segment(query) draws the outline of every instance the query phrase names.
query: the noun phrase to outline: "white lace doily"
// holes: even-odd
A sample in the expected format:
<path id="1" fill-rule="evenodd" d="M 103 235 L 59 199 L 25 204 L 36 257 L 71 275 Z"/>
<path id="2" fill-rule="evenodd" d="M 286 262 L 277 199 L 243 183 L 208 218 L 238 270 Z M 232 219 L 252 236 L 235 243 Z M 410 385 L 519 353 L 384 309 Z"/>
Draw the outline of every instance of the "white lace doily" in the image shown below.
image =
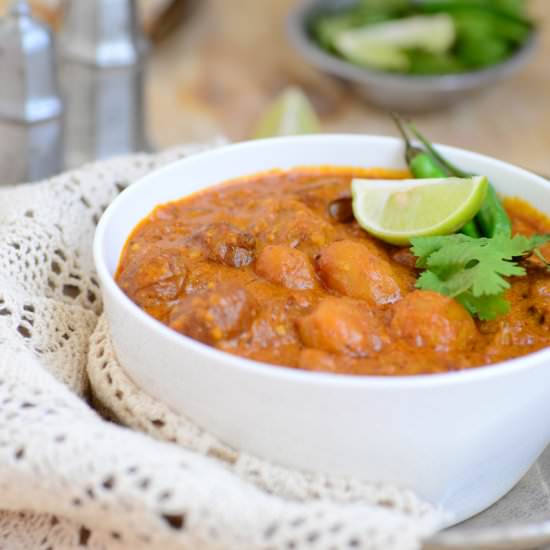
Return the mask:
<path id="1" fill-rule="evenodd" d="M 131 182 L 157 166 L 196 151 L 201 147 L 188 147 L 156 156 L 139 155 L 95 164 L 41 183 L 0 190 L 0 483 L 0 550 L 133 549 L 152 548 L 202 550 L 333 550 L 337 549 L 410 550 L 420 547 L 422 538 L 436 531 L 442 516 L 410 493 L 387 486 L 375 486 L 351 480 L 291 471 L 233 450 L 140 391 L 117 364 L 101 314 L 101 298 L 93 267 L 91 247 L 96 222 L 110 201 Z"/>

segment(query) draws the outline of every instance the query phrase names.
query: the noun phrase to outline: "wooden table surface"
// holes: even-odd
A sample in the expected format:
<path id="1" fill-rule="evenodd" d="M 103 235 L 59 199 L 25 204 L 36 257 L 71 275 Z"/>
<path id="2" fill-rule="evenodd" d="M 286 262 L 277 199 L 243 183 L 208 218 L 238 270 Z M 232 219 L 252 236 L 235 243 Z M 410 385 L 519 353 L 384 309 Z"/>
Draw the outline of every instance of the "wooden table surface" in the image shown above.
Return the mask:
<path id="1" fill-rule="evenodd" d="M 282 89 L 291 83 L 301 86 L 313 101 L 321 116 L 325 131 L 395 135 L 395 130 L 385 113 L 367 104 L 346 85 L 315 70 L 302 60 L 287 42 L 284 26 L 285 17 L 295 0 L 201 0 L 195 13 L 177 34 L 154 50 L 150 66 L 148 82 L 148 105 L 150 136 L 155 147 L 165 147 L 187 141 L 205 139 L 223 133 L 235 141 L 245 138 L 264 107 Z M 432 140 L 473 150 L 503 159 L 539 172 L 550 174 L 550 27 L 550 0 L 531 0 L 532 13 L 538 18 L 541 29 L 541 43 L 534 60 L 514 77 L 447 110 L 415 116 L 418 124 Z"/>

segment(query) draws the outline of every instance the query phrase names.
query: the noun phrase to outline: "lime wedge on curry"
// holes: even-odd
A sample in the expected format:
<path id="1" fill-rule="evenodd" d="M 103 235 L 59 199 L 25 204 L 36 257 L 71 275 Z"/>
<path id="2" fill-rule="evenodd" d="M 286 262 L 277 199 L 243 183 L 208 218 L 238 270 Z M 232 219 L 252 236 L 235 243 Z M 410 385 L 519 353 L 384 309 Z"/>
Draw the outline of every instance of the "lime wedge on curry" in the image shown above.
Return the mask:
<path id="1" fill-rule="evenodd" d="M 389 243 L 399 245 L 407 245 L 412 238 L 420 236 L 431 236 L 452 234 L 473 218 L 479 210 L 485 198 L 488 187 L 487 177 L 479 176 L 470 178 L 453 178 L 394 180 L 378 180 L 356 179 L 352 181 L 353 210 L 355 218 L 363 229 L 382 240 Z"/>
<path id="2" fill-rule="evenodd" d="M 319 133 L 321 128 L 318 117 L 311 103 L 305 94 L 298 87 L 289 87 L 281 93 L 269 107 L 261 118 L 259 123 L 253 134 L 253 138 L 257 139 L 270 137 Z"/>
<path id="3" fill-rule="evenodd" d="M 444 54 L 452 47 L 456 38 L 456 30 L 453 18 L 447 14 L 435 14 L 437 15 L 416 16 L 344 30 L 334 37 L 334 47 L 345 57 L 355 63 L 384 70 L 406 70 L 411 62 L 406 52 L 414 48 L 435 54 Z"/>

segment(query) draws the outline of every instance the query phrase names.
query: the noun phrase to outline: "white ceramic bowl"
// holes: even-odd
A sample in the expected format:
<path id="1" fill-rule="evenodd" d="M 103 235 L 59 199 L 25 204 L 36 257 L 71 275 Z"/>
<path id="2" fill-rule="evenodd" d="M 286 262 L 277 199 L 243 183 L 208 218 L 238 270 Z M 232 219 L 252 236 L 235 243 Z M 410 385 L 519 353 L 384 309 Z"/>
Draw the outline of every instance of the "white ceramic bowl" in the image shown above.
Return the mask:
<path id="1" fill-rule="evenodd" d="M 99 224 L 94 242 L 94 254 L 114 346 L 122 367 L 141 388 L 233 446 L 293 468 L 354 476 L 376 482 L 391 482 L 415 491 L 419 496 L 454 513 L 454 521 L 462 520 L 486 508 L 509 490 L 520 479 L 550 441 L 550 349 L 494 366 L 456 373 L 409 377 L 363 377 L 306 372 L 254 362 L 224 353 L 176 333 L 143 312 L 122 293 L 113 278 L 123 245 L 134 226 L 157 205 L 233 178 L 275 168 L 289 168 L 300 165 L 323 165 L 403 167 L 403 148 L 400 140 L 382 137 L 333 135 L 283 138 L 232 145 L 185 159 L 152 173 L 122 193 L 107 210 Z M 501 193 L 520 196 L 550 215 L 550 182 L 518 168 L 471 152 L 442 147 L 442 152 L 464 169 L 489 176 Z"/>

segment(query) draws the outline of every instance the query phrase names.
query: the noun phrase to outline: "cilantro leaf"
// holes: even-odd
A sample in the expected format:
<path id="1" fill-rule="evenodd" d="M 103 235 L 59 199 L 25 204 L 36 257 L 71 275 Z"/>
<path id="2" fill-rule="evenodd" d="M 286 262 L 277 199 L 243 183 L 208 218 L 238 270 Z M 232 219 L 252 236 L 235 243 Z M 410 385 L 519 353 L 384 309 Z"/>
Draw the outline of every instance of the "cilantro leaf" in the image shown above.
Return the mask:
<path id="1" fill-rule="evenodd" d="M 427 260 L 433 253 L 439 250 L 449 243 L 450 236 L 452 238 L 452 242 L 457 243 L 471 238 L 457 233 L 456 235 L 446 236 L 424 237 L 418 237 L 411 240 L 412 247 L 411 248 L 412 253 L 417 257 L 417 267 L 423 268 L 427 267 Z"/>
<path id="2" fill-rule="evenodd" d="M 474 297 L 470 292 L 465 292 L 457 297 L 457 299 L 472 315 L 476 315 L 482 320 L 492 320 L 501 315 L 507 314 L 511 306 L 505 298 L 504 294 L 500 294 L 489 296 Z"/>
<path id="3" fill-rule="evenodd" d="M 505 291 L 511 286 L 506 277 L 526 275 L 525 269 L 519 265 L 516 260 L 532 252 L 539 246 L 550 241 L 550 235 L 537 235 L 530 237 L 518 235 L 511 238 L 503 235 L 497 235 L 492 238 L 474 238 L 460 234 L 440 237 L 419 237 L 411 240 L 412 251 L 417 257 L 417 267 L 425 269 L 417 281 L 417 288 L 436 291 L 455 298 L 467 308 L 472 315 L 476 315 L 481 319 L 492 319 L 507 312 L 509 307 L 504 296 Z"/>
<path id="4" fill-rule="evenodd" d="M 441 279 L 432 271 L 426 270 L 419 277 L 416 282 L 416 287 L 421 289 L 428 290 L 433 290 L 445 295 L 451 295 L 449 289 Z"/>

